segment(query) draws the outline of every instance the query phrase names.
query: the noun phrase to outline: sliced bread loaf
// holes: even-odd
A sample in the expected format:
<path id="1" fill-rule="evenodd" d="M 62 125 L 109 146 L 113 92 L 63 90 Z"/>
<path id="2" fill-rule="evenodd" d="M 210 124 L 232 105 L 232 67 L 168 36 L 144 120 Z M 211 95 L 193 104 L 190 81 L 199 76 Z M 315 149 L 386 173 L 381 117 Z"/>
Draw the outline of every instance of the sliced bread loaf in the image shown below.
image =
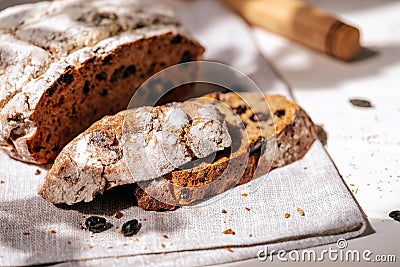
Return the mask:
<path id="1" fill-rule="evenodd" d="M 224 93 L 215 92 L 197 100 L 209 110 L 218 109 L 224 116 L 222 126 L 217 127 L 213 131 L 220 139 L 210 138 L 210 131 L 203 127 L 196 135 L 197 139 L 210 139 L 212 144 L 221 144 L 201 155 L 207 155 L 214 151 L 219 151 L 211 162 L 201 162 L 191 166 L 187 159 L 178 170 L 167 168 L 158 170 L 159 176 L 150 176 L 146 179 L 136 179 L 132 176 L 147 176 L 138 168 L 128 168 L 129 158 L 142 162 L 141 156 L 124 155 L 123 131 L 124 120 L 132 112 L 140 113 L 152 110 L 150 106 L 121 112 L 113 116 L 107 116 L 97 122 L 66 146 L 56 160 L 39 189 L 39 194 L 50 202 L 73 204 L 80 201 L 90 201 L 98 194 L 115 186 L 139 182 L 139 185 L 135 191 L 139 206 L 147 210 L 164 210 L 173 209 L 177 205 L 189 204 L 223 192 L 234 186 L 248 182 L 254 177 L 267 173 L 270 169 L 283 166 L 303 157 L 316 138 L 315 127 L 308 115 L 297 105 L 281 96 L 272 96 L 253 93 Z M 136 124 L 148 137 L 148 127 L 141 127 L 140 120 L 133 120 L 130 128 Z M 226 123 L 230 136 L 231 144 L 224 134 L 224 123 Z M 214 121 L 221 122 L 221 116 L 212 115 Z M 266 111 L 267 101 L 273 115 Z M 189 104 L 185 102 L 181 104 L 172 104 L 173 107 Z M 187 134 L 199 123 L 193 123 Z M 236 113 L 228 113 L 226 107 Z M 207 114 L 219 114 L 214 111 Z M 191 159 L 198 158 L 192 154 Z M 170 153 L 171 158 L 176 154 Z"/>
<path id="2" fill-rule="evenodd" d="M 170 10 L 159 2 L 144 0 L 57 0 L 52 2 L 41 2 L 13 7 L 0 12 L 0 64 L 1 68 L 0 83 L 0 147 L 17 159 L 34 163 L 47 163 L 53 160 L 65 145 L 94 122 L 108 114 L 113 114 L 126 108 L 136 89 L 149 77 L 164 68 L 178 63 L 200 59 L 205 49 L 185 32 Z"/>
<path id="3" fill-rule="evenodd" d="M 192 101 L 188 101 L 181 103 L 172 103 L 164 106 L 152 107 L 146 106 L 123 111 L 113 116 L 107 116 L 95 123 L 66 146 L 61 152 L 40 188 L 38 193 L 51 202 L 72 204 L 82 201 L 90 202 L 98 194 L 107 189 L 120 185 L 152 180 L 165 175 L 196 158 L 202 158 L 231 146 L 232 141 L 225 123 L 224 116 L 217 108 L 211 105 Z"/>

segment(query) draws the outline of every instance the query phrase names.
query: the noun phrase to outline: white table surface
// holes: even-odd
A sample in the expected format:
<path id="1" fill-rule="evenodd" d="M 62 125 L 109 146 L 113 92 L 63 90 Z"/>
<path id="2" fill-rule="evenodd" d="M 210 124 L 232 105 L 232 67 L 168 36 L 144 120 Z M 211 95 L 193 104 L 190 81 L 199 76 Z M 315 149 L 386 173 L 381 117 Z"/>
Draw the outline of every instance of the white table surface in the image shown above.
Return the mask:
<path id="1" fill-rule="evenodd" d="M 323 0 L 308 0 L 308 2 L 336 14 L 344 20 L 358 27 L 362 33 L 361 41 L 363 46 L 378 53 L 370 58 L 349 63 L 342 62 L 306 48 L 281 37 L 259 29 L 254 30 L 257 42 L 264 55 L 271 61 L 293 88 L 293 93 L 298 103 L 304 107 L 316 123 L 323 124 L 329 136 L 327 148 L 345 181 L 368 216 L 378 218 L 388 218 L 388 214 L 391 210 L 400 209 L 400 16 L 400 1 L 376 0 L 333 1 Z M 374 106 L 373 110 L 353 107 L 348 100 L 353 97 L 369 99 Z"/>
<path id="2" fill-rule="evenodd" d="M 361 41 L 363 46 L 378 53 L 370 58 L 349 63 L 339 61 L 260 29 L 254 29 L 255 39 L 260 49 L 292 87 L 293 93 L 298 103 L 305 108 L 316 123 L 323 124 L 329 136 L 327 148 L 344 180 L 367 215 L 375 232 L 370 235 L 348 241 L 348 249 L 356 249 L 360 251 L 368 249 L 377 254 L 392 254 L 397 256 L 397 263 L 336 262 L 328 261 L 321 263 L 297 262 L 296 266 L 330 266 L 334 264 L 352 266 L 399 266 L 400 258 L 400 223 L 388 219 L 388 214 L 391 210 L 400 209 L 400 33 L 400 1 L 380 0 L 317 0 L 306 0 L 310 3 L 327 10 L 359 28 L 362 34 Z M 287 264 L 278 260 L 272 262 L 264 262 L 254 259 L 226 265 L 227 266 L 271 266 Z M 364 98 L 370 100 L 375 107 L 372 109 L 362 109 L 354 107 L 349 103 L 349 98 Z M 312 249 L 318 253 L 336 245 L 327 245 Z"/>

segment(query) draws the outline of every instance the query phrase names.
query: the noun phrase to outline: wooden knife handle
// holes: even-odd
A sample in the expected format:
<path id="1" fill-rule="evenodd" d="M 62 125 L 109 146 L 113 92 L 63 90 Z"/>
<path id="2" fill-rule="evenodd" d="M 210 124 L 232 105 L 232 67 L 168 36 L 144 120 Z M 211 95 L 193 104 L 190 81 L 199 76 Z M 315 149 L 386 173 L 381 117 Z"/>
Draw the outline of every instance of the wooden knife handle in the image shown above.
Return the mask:
<path id="1" fill-rule="evenodd" d="M 299 0 L 222 0 L 251 24 L 262 27 L 268 30 L 284 36 L 314 49 L 325 53 L 333 57 L 343 60 L 351 60 L 357 53 L 360 49 L 360 34 L 358 29 L 341 21 L 323 10 L 312 7 Z"/>

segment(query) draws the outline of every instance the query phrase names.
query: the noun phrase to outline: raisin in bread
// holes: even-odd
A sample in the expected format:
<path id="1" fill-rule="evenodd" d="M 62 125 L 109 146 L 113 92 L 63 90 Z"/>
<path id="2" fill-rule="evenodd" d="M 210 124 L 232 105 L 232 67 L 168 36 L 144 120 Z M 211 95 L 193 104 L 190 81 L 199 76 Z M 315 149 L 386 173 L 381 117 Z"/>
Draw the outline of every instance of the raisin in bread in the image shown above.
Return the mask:
<path id="1" fill-rule="evenodd" d="M 206 152 L 202 156 L 218 150 L 212 162 L 201 162 L 195 166 L 185 165 L 191 158 L 179 163 L 184 165 L 180 170 L 166 169 L 162 175 L 149 177 L 138 181 L 133 176 L 141 174 L 137 168 L 127 168 L 126 161 L 130 165 L 129 158 L 139 158 L 124 154 L 124 138 L 128 133 L 124 132 L 124 119 L 132 112 L 152 109 L 146 106 L 132 111 L 123 111 L 113 116 L 108 116 L 97 122 L 65 147 L 46 176 L 46 181 L 39 187 L 39 194 L 50 202 L 73 204 L 80 201 L 91 201 L 95 195 L 118 185 L 140 182 L 135 191 L 139 206 L 146 210 L 167 210 L 175 208 L 175 206 L 189 204 L 223 192 L 236 185 L 248 182 L 253 178 L 266 173 L 272 168 L 280 167 L 302 158 L 316 138 L 315 126 L 303 109 L 281 96 L 273 96 L 250 93 L 224 93 L 217 92 L 195 100 L 203 105 L 217 109 L 224 115 L 222 126 L 215 131 L 220 137 L 224 132 L 226 122 L 231 141 L 226 137 L 210 140 L 215 143 L 225 143 Z M 206 139 L 210 134 L 206 131 L 201 131 L 194 135 L 201 139 Z M 138 124 L 137 128 L 148 129 L 140 126 L 140 120 L 134 119 L 128 129 Z M 273 115 L 265 112 L 266 100 L 269 104 Z M 220 123 L 222 117 L 214 115 L 213 120 Z M 277 147 L 275 155 L 268 151 Z M 132 136 L 139 134 L 134 129 Z M 235 112 L 230 114 L 227 109 Z M 192 154 L 191 159 L 197 158 Z"/>
<path id="2" fill-rule="evenodd" d="M 52 2 L 42 2 L 12 7 L 0 12 L 0 147 L 17 159 L 34 163 L 46 163 L 53 160 L 65 145 L 77 135 L 106 114 L 113 114 L 126 108 L 133 93 L 147 78 L 164 68 L 178 63 L 200 59 L 204 51 L 203 47 L 188 35 L 173 15 L 170 9 L 157 2 L 145 0 L 63 0 L 57 0 Z"/>

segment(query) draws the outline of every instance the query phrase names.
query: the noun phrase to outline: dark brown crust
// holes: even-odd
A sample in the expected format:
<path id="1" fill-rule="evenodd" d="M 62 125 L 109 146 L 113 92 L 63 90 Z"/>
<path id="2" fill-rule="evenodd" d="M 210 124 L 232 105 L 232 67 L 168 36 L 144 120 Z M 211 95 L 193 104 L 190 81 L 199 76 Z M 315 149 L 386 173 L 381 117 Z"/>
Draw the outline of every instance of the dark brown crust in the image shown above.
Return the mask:
<path id="1" fill-rule="evenodd" d="M 254 130 L 252 123 L 249 119 L 249 115 L 240 117 L 245 123 L 249 139 L 248 147 L 260 147 L 251 153 L 249 158 L 247 159 L 247 151 L 242 150 L 232 154 L 224 155 L 200 171 L 193 169 L 176 171 L 163 178 L 171 180 L 173 185 L 168 189 L 164 188 L 166 194 L 174 196 L 172 202 L 175 201 L 176 205 L 189 204 L 210 196 L 224 192 L 235 186 L 249 182 L 254 178 L 265 174 L 272 169 L 284 166 L 302 158 L 308 150 L 316 138 L 316 129 L 314 124 L 305 111 L 295 104 L 279 96 L 266 96 L 271 108 L 274 118 L 276 130 L 276 139 L 277 149 L 273 160 L 263 158 L 263 162 L 259 162 L 262 154 L 262 148 L 256 143 L 263 141 L 267 143 L 272 141 L 267 135 L 265 139 L 260 139 L 261 133 Z M 138 204 L 142 209 L 159 211 L 164 210 L 175 209 L 175 205 L 171 205 L 171 200 L 166 204 L 154 199 L 146 193 L 149 190 L 158 190 L 150 185 L 137 187 L 134 192 L 138 200 Z M 228 94 L 223 94 L 216 93 L 208 96 L 218 99 L 233 108 L 238 105 L 239 99 L 235 96 Z M 228 173 L 224 173 L 230 161 L 233 167 Z M 243 172 L 243 166 L 247 160 L 247 164 Z M 240 177 L 236 173 L 243 173 Z M 229 101 L 232 97 L 235 101 Z M 281 112 L 284 108 L 285 112 Z M 146 192 L 142 189 L 145 188 Z"/>

